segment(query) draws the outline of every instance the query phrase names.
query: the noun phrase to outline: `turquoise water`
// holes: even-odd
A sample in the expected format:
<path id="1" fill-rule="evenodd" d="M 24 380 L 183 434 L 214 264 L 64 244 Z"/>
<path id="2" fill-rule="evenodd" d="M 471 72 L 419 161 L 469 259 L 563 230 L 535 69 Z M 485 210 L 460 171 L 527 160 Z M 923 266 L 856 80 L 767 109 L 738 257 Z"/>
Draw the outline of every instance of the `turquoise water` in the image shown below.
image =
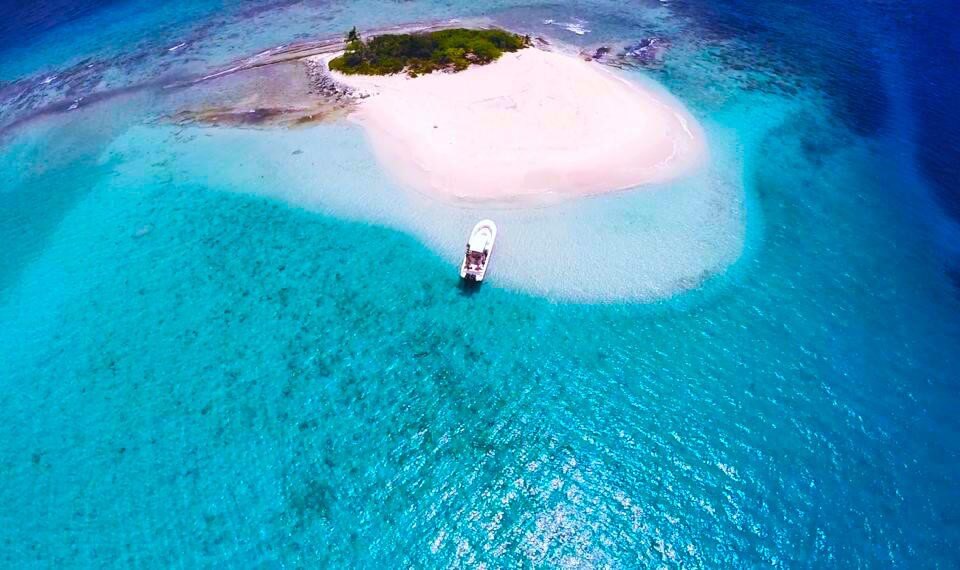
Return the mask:
<path id="1" fill-rule="evenodd" d="M 669 567 L 954 567 L 958 562 L 958 305 L 943 224 L 904 148 L 905 131 L 889 126 L 867 133 L 853 126 L 821 69 L 799 69 L 788 53 L 771 54 L 755 36 L 713 30 L 686 5 L 469 6 L 404 4 L 377 11 L 375 25 L 477 14 L 584 46 L 658 35 L 671 39 L 663 63 L 632 71 L 663 83 L 707 125 L 724 192 L 742 217 L 714 235 L 729 238 L 736 257 L 699 281 L 641 299 L 574 299 L 511 281 L 505 271 L 478 290 L 461 289 L 441 232 L 429 229 L 436 212 L 389 185 L 356 128 L 342 122 L 297 130 L 173 129 L 154 120 L 170 99 L 154 89 L 125 94 L 71 112 L 47 114 L 5 132 L 0 154 L 0 238 L 5 253 L 0 270 L 0 461 L 0 559 L 8 567 L 144 566 L 149 567 L 448 567 L 452 566 Z M 162 27 L 141 42 L 176 43 L 179 26 L 229 22 L 196 40 L 198 52 L 184 67 L 199 70 L 305 33 L 333 33 L 365 5 L 281 4 L 251 15 L 223 5 L 189 13 L 105 8 L 73 26 L 111 20 L 115 39 Z M 609 223 L 613 214 L 655 225 L 671 209 L 655 199 L 626 196 L 517 217 L 527 239 L 546 223 L 587 212 L 579 223 L 630 237 L 633 226 Z M 56 27 L 13 76 L 45 75 L 60 63 L 58 46 L 81 40 Z M 151 77 L 158 63 L 148 56 L 115 78 L 107 87 Z M 396 195 L 406 217 L 371 202 L 371 188 Z M 653 263 L 652 271 L 695 266 L 701 258 L 686 254 Z M 541 21 L 576 18 L 591 32 L 581 37 Z M 4 123 L 30 112 L 5 106 Z M 596 258 L 620 253 L 596 243 Z"/>

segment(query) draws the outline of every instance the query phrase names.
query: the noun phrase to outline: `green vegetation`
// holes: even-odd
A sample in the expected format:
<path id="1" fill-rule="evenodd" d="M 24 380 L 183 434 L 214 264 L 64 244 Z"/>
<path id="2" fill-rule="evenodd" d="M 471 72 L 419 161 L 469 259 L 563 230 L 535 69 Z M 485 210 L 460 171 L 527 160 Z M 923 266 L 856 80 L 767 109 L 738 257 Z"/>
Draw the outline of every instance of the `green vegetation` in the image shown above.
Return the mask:
<path id="1" fill-rule="evenodd" d="M 461 28 L 422 33 L 377 36 L 364 42 L 354 27 L 346 36 L 347 47 L 344 54 L 330 61 L 329 68 L 346 74 L 387 75 L 404 71 L 412 76 L 430 73 L 437 70 L 447 70 L 460 71 L 472 64 L 487 64 L 497 59 L 505 52 L 513 52 L 529 45 L 530 38 L 497 29 L 475 30 Z"/>

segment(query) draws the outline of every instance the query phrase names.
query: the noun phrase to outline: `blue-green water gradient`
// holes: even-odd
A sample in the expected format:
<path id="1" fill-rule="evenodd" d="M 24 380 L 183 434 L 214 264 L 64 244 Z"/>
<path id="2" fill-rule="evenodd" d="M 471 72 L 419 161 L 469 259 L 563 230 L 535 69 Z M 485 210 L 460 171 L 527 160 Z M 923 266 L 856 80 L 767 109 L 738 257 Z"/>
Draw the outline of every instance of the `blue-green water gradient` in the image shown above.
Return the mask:
<path id="1" fill-rule="evenodd" d="M 149 109 L 166 104 L 162 92 L 136 92 L 72 113 L 47 114 L 6 133 L 0 151 L 0 465 L 0 561 L 6 567 L 830 567 L 955 567 L 958 562 L 958 301 L 939 224 L 895 125 L 864 133 L 852 128 L 824 69 L 799 69 L 789 53 L 770 53 L 752 32 L 716 28 L 692 6 L 579 4 L 568 6 L 379 5 L 375 24 L 478 15 L 586 45 L 660 35 L 672 45 L 662 64 L 638 72 L 664 83 L 703 120 L 734 136 L 729 148 L 743 172 L 745 244 L 734 265 L 693 289 L 653 301 L 575 302 L 488 283 L 478 290 L 463 290 L 449 261 L 413 233 L 332 208 L 294 206 L 243 173 L 250 156 L 199 166 L 177 153 L 197 137 L 232 140 L 216 129 L 188 129 L 161 140 L 139 135 L 158 127 Z M 291 34 L 330 34 L 371 6 L 283 3 L 247 15 L 228 5 L 186 16 L 169 7 L 110 21 L 139 35 L 152 17 L 196 28 L 213 17 L 249 33 L 224 42 L 197 38 L 205 56 L 182 64 L 194 70 L 247 54 Z M 356 127 L 330 124 L 311 127 L 318 144 L 275 165 L 290 167 L 305 159 L 330 167 L 324 192 L 345 188 L 348 168 L 388 185 Z M 36 48 L 37 61 L 4 62 L 3 72 L 23 78 L 65 65 L 56 42 L 76 41 L 53 28 Z M 574 18 L 591 31 L 582 37 L 542 21 Z M 159 26 L 158 46 L 174 40 L 176 27 Z M 107 8 L 72 26 L 116 17 Z M 878 40 L 865 24 L 863 53 Z"/>

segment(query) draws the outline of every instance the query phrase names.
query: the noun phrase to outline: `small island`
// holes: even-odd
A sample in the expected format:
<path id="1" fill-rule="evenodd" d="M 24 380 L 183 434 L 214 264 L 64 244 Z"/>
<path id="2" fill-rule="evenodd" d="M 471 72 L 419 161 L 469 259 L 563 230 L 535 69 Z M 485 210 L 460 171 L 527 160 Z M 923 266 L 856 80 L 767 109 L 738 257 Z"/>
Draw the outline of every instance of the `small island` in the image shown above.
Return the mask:
<path id="1" fill-rule="evenodd" d="M 495 61 L 505 52 L 514 52 L 530 45 L 530 38 L 498 29 L 469 29 L 459 28 L 425 32 L 390 35 L 380 35 L 364 41 L 354 27 L 346 36 L 346 47 L 344 53 L 329 62 L 329 69 L 350 75 L 390 75 L 405 72 L 412 77 L 440 70 L 461 71 L 473 64 L 483 65 Z"/>
<path id="2" fill-rule="evenodd" d="M 365 42 L 352 29 L 343 53 L 315 57 L 314 65 L 327 65 L 330 82 L 349 90 L 355 102 L 348 115 L 365 129 L 376 155 L 399 184 L 427 195 L 469 203 L 492 202 L 511 205 L 552 203 L 560 199 L 610 192 L 666 181 L 688 173 L 705 157 L 705 140 L 694 116 L 661 88 L 639 82 L 600 63 L 585 60 L 559 46 L 534 46 L 527 37 L 497 29 L 451 29 L 407 34 L 379 35 Z"/>

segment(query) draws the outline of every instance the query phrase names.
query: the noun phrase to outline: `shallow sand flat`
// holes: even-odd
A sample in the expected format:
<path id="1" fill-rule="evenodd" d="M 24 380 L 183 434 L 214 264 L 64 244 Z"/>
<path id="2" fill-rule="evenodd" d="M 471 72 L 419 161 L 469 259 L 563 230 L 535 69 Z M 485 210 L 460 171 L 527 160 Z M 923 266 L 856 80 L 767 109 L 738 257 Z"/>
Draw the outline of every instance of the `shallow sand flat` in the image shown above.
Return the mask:
<path id="1" fill-rule="evenodd" d="M 503 55 L 497 62 L 456 73 L 436 73 L 415 78 L 399 75 L 383 77 L 334 75 L 338 80 L 368 94 L 352 117 L 366 128 L 378 156 L 401 183 L 425 193 L 469 201 L 552 201 L 561 198 L 620 190 L 674 179 L 701 163 L 706 151 L 703 134 L 695 120 L 678 101 L 630 81 L 599 64 L 565 54 L 530 48 Z"/>
<path id="2" fill-rule="evenodd" d="M 745 236 L 742 167 L 735 134 L 710 122 L 703 125 L 711 142 L 710 162 L 688 177 L 643 191 L 611 193 L 538 207 L 506 207 L 490 201 L 470 204 L 402 190 L 384 169 L 376 167 L 376 159 L 358 124 L 339 122 L 294 129 L 209 128 L 150 125 L 130 129 L 112 143 L 102 159 L 116 165 L 116 177 L 110 181 L 119 188 L 137 188 L 174 180 L 190 180 L 199 187 L 267 196 L 342 219 L 392 228 L 414 235 L 438 255 L 449 270 L 436 277 L 443 286 L 456 286 L 465 237 L 479 218 L 494 218 L 500 230 L 486 287 L 514 289 L 551 298 L 586 301 L 657 300 L 697 287 L 708 277 L 721 272 L 741 254 Z M 366 259 L 372 277 L 390 279 L 402 288 L 408 277 L 404 271 L 380 275 L 378 259 Z M 410 255 L 385 249 L 383 255 Z M 339 238 L 333 233 L 327 239 L 334 245 Z M 344 250 L 346 264 L 352 255 Z"/>

